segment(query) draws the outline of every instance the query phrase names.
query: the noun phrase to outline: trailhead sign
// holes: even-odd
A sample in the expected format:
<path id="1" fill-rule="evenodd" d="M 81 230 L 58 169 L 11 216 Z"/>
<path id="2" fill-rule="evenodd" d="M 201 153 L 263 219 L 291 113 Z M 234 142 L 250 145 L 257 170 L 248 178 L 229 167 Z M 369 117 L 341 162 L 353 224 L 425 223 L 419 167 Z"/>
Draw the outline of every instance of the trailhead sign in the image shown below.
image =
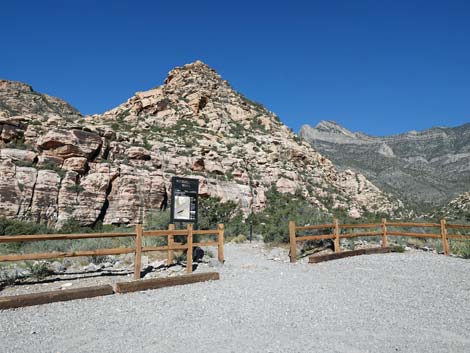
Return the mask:
<path id="1" fill-rule="evenodd" d="M 194 179 L 177 177 L 173 177 L 172 180 L 171 209 L 171 223 L 178 222 L 185 222 L 197 224 L 198 216 L 198 199 L 199 179 Z"/>

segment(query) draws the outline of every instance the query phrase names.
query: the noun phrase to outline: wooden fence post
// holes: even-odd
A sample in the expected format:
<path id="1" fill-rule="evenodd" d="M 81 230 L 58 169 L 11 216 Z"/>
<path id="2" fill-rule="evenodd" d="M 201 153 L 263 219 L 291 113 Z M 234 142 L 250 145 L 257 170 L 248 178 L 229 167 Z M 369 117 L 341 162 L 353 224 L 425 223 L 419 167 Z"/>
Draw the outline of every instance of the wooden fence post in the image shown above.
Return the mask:
<path id="1" fill-rule="evenodd" d="M 449 255 L 450 250 L 447 235 L 446 221 L 445 219 L 441 219 L 440 221 L 441 235 L 442 243 L 444 254 L 445 255 Z"/>
<path id="2" fill-rule="evenodd" d="M 169 266 L 173 264 L 174 257 L 174 253 L 172 249 L 174 244 L 174 235 L 173 233 L 169 233 L 168 235 L 168 239 L 167 244 L 168 244 L 167 261 L 167 266 Z M 175 227 L 175 225 L 173 224 L 169 224 L 168 229 L 170 232 L 174 231 Z"/>
<path id="3" fill-rule="evenodd" d="M 137 224 L 136 227 L 135 248 L 134 269 L 134 278 L 136 279 L 140 279 L 141 265 L 142 243 L 142 239 L 143 233 L 142 228 L 142 224 Z"/>
<path id="4" fill-rule="evenodd" d="M 186 269 L 188 273 L 192 273 L 192 263 L 193 257 L 192 259 L 193 251 L 193 225 L 194 224 L 190 223 L 187 226 L 187 233 L 188 231 L 187 238 L 187 246 L 188 246 L 186 258 L 187 266 L 186 264 Z"/>
<path id="5" fill-rule="evenodd" d="M 224 224 L 218 224 L 218 260 L 220 263 L 224 263 Z"/>
<path id="6" fill-rule="evenodd" d="M 383 217 L 381 221 L 382 231 L 382 246 L 383 248 L 388 246 L 387 232 L 386 219 L 384 218 Z"/>
<path id="7" fill-rule="evenodd" d="M 296 226 L 295 221 L 289 221 L 289 226 L 290 246 L 290 261 L 291 263 L 295 263 L 296 261 Z"/>
<path id="8" fill-rule="evenodd" d="M 340 252 L 340 246 L 339 229 L 339 224 L 338 219 L 335 218 L 334 221 L 335 231 L 334 236 L 335 234 L 334 247 L 334 251 L 336 252 Z"/>

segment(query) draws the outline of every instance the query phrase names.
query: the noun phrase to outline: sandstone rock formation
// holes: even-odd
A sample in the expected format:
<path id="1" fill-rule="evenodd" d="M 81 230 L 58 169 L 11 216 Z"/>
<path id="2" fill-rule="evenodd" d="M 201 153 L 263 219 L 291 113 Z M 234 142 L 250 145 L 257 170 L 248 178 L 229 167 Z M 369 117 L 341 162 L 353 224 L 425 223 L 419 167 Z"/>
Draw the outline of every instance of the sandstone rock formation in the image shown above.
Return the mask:
<path id="1" fill-rule="evenodd" d="M 271 112 L 237 92 L 212 69 L 200 61 L 171 70 L 163 85 L 144 92 L 138 92 L 124 103 L 104 114 L 83 117 L 65 102 L 36 93 L 27 85 L 0 80 L 1 143 L 0 186 L 1 207 L 0 215 L 48 223 L 59 227 L 72 217 L 84 225 L 92 225 L 99 221 L 116 224 L 131 224 L 145 219 L 151 211 L 159 208 L 165 194 L 169 192 L 171 177 L 175 175 L 200 178 L 200 197 L 213 196 L 237 202 L 245 214 L 263 209 L 266 203 L 265 192 L 274 185 L 282 192 L 292 193 L 298 190 L 321 209 L 342 208 L 357 216 L 367 212 L 397 213 L 402 206 L 400 202 L 383 193 L 363 176 L 353 171 L 338 172 L 330 161 L 312 149 L 308 143 L 302 141 Z M 41 97 L 36 103 L 46 101 L 50 103 L 43 111 L 39 104 L 30 111 L 26 109 L 32 94 Z"/>

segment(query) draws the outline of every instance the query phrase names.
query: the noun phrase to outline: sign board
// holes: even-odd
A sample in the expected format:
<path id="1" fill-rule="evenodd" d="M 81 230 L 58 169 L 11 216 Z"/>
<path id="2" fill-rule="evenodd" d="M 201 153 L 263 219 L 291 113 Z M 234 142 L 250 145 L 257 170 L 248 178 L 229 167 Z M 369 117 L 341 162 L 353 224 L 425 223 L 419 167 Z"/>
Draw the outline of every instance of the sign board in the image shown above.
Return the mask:
<path id="1" fill-rule="evenodd" d="M 177 177 L 173 177 L 172 180 L 171 209 L 171 223 L 180 222 L 197 223 L 198 217 L 198 199 L 199 179 L 193 179 Z"/>

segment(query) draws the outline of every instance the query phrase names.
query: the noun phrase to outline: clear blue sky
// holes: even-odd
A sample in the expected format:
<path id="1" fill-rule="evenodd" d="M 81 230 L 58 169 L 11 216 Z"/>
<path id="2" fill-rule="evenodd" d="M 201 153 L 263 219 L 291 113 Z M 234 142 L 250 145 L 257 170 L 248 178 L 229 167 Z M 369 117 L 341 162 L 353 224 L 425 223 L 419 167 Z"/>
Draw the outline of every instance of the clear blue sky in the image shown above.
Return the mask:
<path id="1" fill-rule="evenodd" d="M 381 135 L 428 128 L 432 126 L 456 126 L 470 121 L 470 1 L 379 1 L 286 1 L 279 3 L 272 1 L 104 1 L 44 1 L 2 1 L 0 9 L 0 78 L 28 82 L 35 90 L 64 98 L 84 114 L 100 113 L 121 103 L 137 91 L 161 85 L 169 69 L 200 59 L 213 67 L 238 90 L 250 98 L 260 102 L 279 115 L 284 123 L 296 130 L 304 123 L 314 124 L 323 119 L 337 121 L 352 130 Z"/>

